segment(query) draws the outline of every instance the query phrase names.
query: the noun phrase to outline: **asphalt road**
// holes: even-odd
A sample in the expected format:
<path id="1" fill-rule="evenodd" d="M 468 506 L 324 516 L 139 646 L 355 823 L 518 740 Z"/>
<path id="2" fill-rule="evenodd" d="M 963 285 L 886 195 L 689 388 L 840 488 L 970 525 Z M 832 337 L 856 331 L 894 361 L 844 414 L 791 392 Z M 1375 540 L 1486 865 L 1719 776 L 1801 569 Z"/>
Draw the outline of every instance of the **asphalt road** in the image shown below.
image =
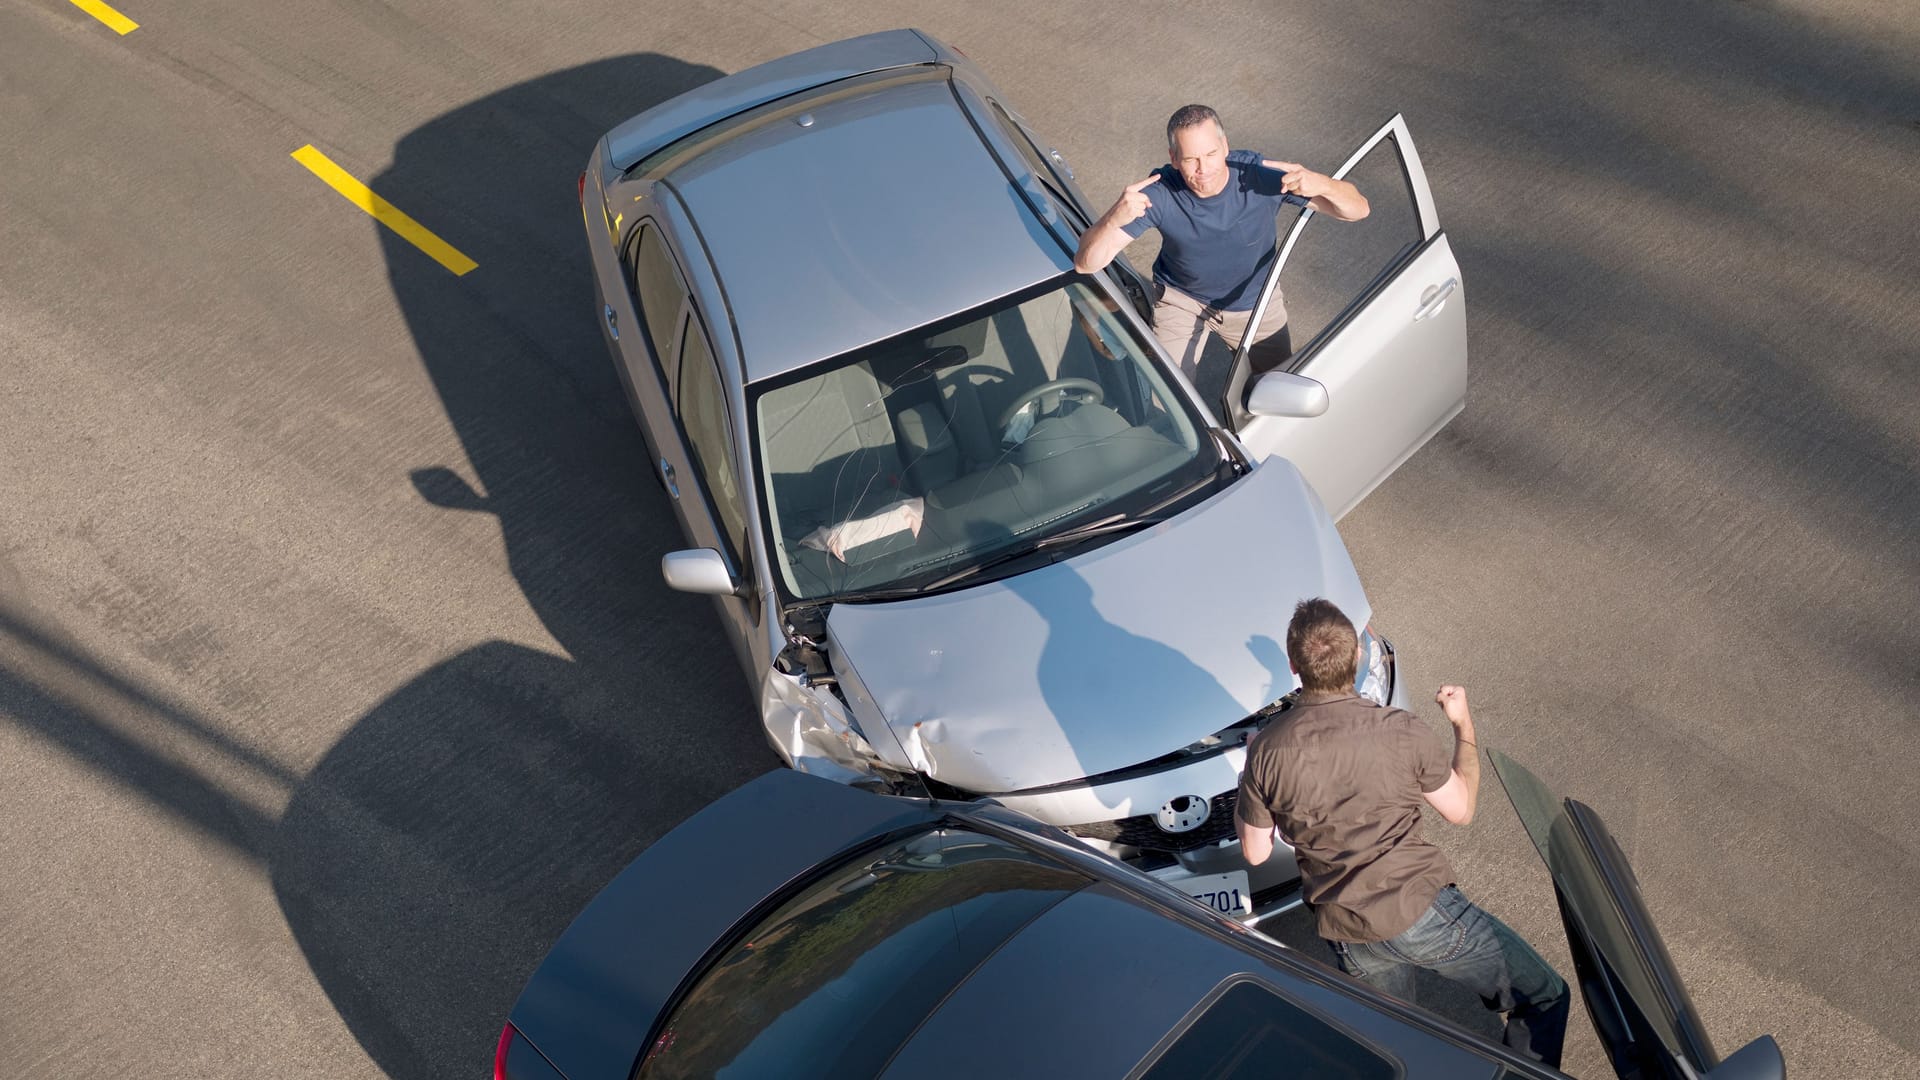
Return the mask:
<path id="1" fill-rule="evenodd" d="M 654 567 L 678 537 L 593 326 L 573 180 L 593 139 L 621 118 L 704 81 L 822 41 L 896 25 L 920 25 L 966 49 L 1105 200 L 1158 161 L 1159 125 L 1188 99 L 1218 106 L 1234 142 L 1327 169 L 1396 110 L 1408 116 L 1466 280 L 1473 369 L 1467 412 L 1341 524 L 1378 614 L 1420 683 L 1465 682 L 1483 733 L 1614 825 L 1720 1049 L 1773 1032 L 1798 1076 L 1920 1076 L 1920 953 L 1905 930 L 1920 894 L 1916 706 L 1920 644 L 1920 12 L 1909 3 L 1215 3 L 1200 11 L 1091 4 L 670 4 L 373 2 L 122 4 L 139 28 L 123 37 L 65 0 L 0 6 L 0 1035 L 11 1076 L 482 1076 L 519 985 L 574 912 L 637 851 L 706 802 L 773 765 L 707 602 L 666 592 Z M 1465 886 L 1568 967 L 1544 873 L 1494 794 L 1471 829 L 1440 831 Z M 479 264 L 457 277 L 347 203 L 288 155 L 310 143 Z M 1606 1075 L 1599 1047 L 1576 1018 L 1570 1071 Z M 1469 1001 L 1438 1005 L 1483 1025 Z"/>

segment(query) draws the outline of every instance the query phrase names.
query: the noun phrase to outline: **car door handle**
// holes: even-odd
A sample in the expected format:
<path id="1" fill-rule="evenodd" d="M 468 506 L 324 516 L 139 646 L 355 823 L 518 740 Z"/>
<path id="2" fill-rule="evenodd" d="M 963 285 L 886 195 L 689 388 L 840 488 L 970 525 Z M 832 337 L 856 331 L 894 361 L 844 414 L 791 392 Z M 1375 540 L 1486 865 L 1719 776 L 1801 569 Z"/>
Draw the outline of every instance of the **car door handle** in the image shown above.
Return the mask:
<path id="1" fill-rule="evenodd" d="M 604 317 L 610 334 L 613 339 L 618 340 L 619 334 L 617 315 L 614 309 L 609 305 L 605 305 L 603 311 Z"/>
<path id="2" fill-rule="evenodd" d="M 1443 309 L 1448 299 L 1457 288 L 1459 283 L 1457 278 L 1450 278 L 1441 285 L 1428 287 L 1421 295 L 1421 305 L 1413 316 L 1414 321 L 1422 321 L 1438 313 Z"/>
<path id="3" fill-rule="evenodd" d="M 677 500 L 679 496 L 675 471 L 672 465 L 663 456 L 658 463 L 659 473 L 669 496 Z"/>

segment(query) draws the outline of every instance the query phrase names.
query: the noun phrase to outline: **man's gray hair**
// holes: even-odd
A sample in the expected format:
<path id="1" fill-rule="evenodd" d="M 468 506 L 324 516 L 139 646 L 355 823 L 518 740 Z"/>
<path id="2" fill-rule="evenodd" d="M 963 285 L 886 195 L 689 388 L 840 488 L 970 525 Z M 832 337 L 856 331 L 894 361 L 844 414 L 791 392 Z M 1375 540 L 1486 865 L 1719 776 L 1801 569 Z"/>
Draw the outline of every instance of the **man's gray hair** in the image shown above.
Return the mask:
<path id="1" fill-rule="evenodd" d="M 1172 114 L 1167 125 L 1167 138 L 1170 151 L 1175 150 L 1176 132 L 1211 121 L 1221 127 L 1224 136 L 1224 127 L 1220 123 L 1218 113 L 1210 107 L 1198 104 L 1190 104 L 1181 107 Z"/>

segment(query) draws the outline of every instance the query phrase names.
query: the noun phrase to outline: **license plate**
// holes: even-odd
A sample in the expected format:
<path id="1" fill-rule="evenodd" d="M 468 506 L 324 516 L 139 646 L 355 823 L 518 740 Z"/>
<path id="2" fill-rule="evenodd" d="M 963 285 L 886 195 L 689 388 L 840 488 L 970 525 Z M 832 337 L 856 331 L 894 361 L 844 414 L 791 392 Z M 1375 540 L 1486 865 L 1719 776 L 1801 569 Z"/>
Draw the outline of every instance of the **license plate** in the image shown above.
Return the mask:
<path id="1" fill-rule="evenodd" d="M 1251 913 L 1251 894 L 1248 883 L 1248 875 L 1244 870 L 1225 873 L 1191 877 L 1172 883 L 1186 892 L 1202 905 L 1224 915 L 1233 916 L 1245 915 Z"/>

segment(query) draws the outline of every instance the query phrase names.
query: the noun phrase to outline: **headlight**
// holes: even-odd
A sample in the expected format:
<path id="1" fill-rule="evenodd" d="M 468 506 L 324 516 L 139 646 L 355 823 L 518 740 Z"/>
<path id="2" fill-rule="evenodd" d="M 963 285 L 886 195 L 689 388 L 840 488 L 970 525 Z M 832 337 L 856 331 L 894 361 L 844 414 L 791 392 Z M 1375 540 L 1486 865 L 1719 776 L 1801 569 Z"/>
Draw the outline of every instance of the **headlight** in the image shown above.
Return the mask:
<path id="1" fill-rule="evenodd" d="M 1356 676 L 1355 689 L 1359 695 L 1382 705 L 1386 705 L 1393 689 L 1392 654 L 1391 645 L 1373 634 L 1369 625 L 1360 632 L 1361 657 Z"/>

